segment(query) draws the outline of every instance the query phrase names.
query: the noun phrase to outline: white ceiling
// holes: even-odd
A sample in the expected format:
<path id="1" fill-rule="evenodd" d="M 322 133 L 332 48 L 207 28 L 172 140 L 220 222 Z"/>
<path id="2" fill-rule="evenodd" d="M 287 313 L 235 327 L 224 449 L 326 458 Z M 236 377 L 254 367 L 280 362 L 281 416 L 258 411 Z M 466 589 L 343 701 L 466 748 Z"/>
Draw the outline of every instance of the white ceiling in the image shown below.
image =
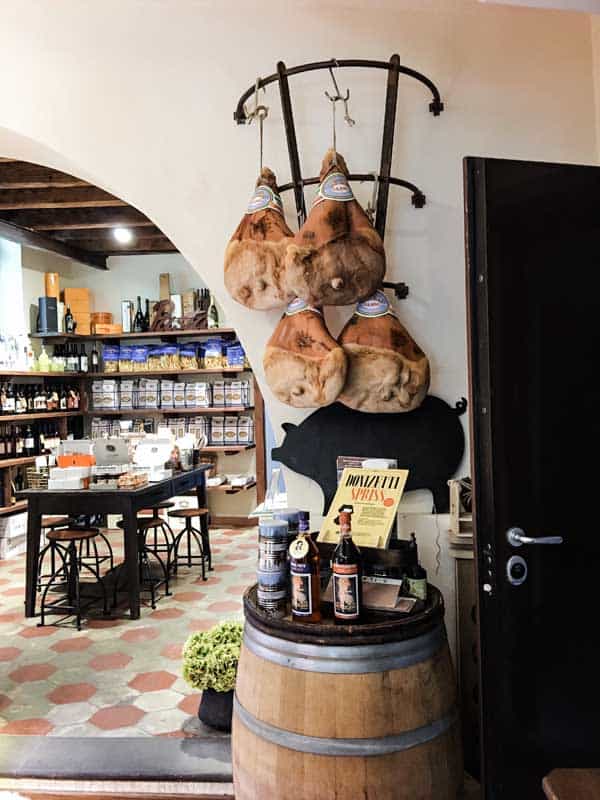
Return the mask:
<path id="1" fill-rule="evenodd" d="M 500 4 L 522 6 L 544 9 L 555 9 L 571 11 L 577 11 L 600 14 L 600 0 L 479 0 L 479 2 L 493 4 Z"/>

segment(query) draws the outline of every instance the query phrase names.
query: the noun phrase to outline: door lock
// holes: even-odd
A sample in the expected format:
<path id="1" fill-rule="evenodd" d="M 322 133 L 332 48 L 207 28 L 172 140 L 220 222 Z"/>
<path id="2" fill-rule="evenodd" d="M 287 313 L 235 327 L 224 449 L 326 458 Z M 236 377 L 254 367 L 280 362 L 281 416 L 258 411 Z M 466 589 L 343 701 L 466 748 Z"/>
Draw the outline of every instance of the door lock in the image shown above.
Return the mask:
<path id="1" fill-rule="evenodd" d="M 563 543 L 563 537 L 559 536 L 533 537 L 526 536 L 524 531 L 520 528 L 516 527 L 512 527 L 507 531 L 506 535 L 508 543 L 514 547 L 519 547 L 525 544 L 540 545 L 555 545 Z"/>
<path id="2" fill-rule="evenodd" d="M 528 571 L 527 563 L 523 557 L 519 555 L 514 555 L 509 558 L 506 566 L 507 580 L 514 586 L 519 586 L 524 583 L 527 577 Z"/>

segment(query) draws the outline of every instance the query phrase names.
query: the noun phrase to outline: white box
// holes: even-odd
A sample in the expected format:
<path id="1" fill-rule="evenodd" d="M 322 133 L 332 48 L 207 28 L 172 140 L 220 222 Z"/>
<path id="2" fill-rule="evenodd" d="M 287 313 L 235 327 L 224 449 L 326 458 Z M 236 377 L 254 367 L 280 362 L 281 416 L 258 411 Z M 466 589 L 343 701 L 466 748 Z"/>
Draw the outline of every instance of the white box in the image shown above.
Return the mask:
<path id="1" fill-rule="evenodd" d="M 237 417 L 225 417 L 224 432 L 224 445 L 234 445 L 238 443 L 238 421 Z"/>
<path id="2" fill-rule="evenodd" d="M 225 381 L 215 381 L 212 385 L 212 404 L 216 407 L 225 407 Z"/>

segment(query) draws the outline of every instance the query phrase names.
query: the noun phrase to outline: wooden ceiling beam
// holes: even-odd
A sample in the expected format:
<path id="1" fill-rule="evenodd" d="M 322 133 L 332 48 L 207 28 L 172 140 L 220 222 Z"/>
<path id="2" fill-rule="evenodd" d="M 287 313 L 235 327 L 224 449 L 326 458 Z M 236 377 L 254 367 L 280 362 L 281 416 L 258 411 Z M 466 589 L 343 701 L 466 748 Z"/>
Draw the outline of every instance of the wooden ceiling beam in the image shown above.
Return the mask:
<path id="1" fill-rule="evenodd" d="M 127 206 L 115 208 L 39 209 L 0 212 L 0 219 L 10 222 L 21 227 L 42 231 L 52 231 L 60 229 L 85 229 L 121 227 L 150 227 L 154 224 L 136 209 Z"/>
<path id="2" fill-rule="evenodd" d="M 114 236 L 111 228 L 81 229 L 57 229 L 52 232 L 52 236 L 64 241 L 72 241 L 76 243 L 81 240 L 87 239 L 99 242 L 114 241 Z M 166 235 L 157 227 L 153 225 L 148 226 L 139 226 L 139 235 L 145 239 L 162 238 Z"/>
<path id="3" fill-rule="evenodd" d="M 117 207 L 127 206 L 125 202 L 102 190 L 92 186 L 40 189 L 0 189 L 0 210 L 46 209 L 59 208 Z"/>
<path id="4" fill-rule="evenodd" d="M 52 252 L 85 265 L 104 270 L 108 269 L 105 255 L 98 253 L 90 253 L 76 246 L 56 240 L 48 236 L 29 230 L 21 228 L 11 223 L 0 220 L 0 237 L 33 248 Z"/>
<path id="5" fill-rule="evenodd" d="M 135 238 L 130 244 L 122 244 L 113 239 L 105 239 L 101 240 L 95 239 L 86 239 L 77 241 L 77 246 L 87 251 L 94 252 L 100 252 L 107 255 L 120 255 L 146 253 L 177 252 L 177 248 L 168 238 L 163 236 L 159 238 L 147 238 L 142 234 L 139 238 Z"/>
<path id="6" fill-rule="evenodd" d="M 88 186 L 88 183 L 79 179 L 56 170 L 22 161 L 0 162 L 0 189 L 26 189 L 60 187 L 67 187 Z"/>

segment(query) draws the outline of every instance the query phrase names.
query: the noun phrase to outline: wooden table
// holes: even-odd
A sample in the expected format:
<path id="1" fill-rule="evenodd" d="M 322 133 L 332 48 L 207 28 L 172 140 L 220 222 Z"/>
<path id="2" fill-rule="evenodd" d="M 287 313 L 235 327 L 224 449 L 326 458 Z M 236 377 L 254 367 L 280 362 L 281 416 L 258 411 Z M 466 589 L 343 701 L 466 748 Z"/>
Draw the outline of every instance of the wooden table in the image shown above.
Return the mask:
<path id="1" fill-rule="evenodd" d="M 128 584 L 129 606 L 132 620 L 140 618 L 140 588 L 138 562 L 137 514 L 140 510 L 195 488 L 199 507 L 206 507 L 206 492 L 205 471 L 211 466 L 206 464 L 186 472 L 177 473 L 168 479 L 148 484 L 138 489 L 92 490 L 67 490 L 29 489 L 18 493 L 19 498 L 28 500 L 27 550 L 26 571 L 25 616 L 35 617 L 37 572 L 40 548 L 41 520 L 43 515 L 66 515 L 71 516 L 101 514 L 114 514 L 122 516 L 124 524 L 124 550 Z"/>
<path id="2" fill-rule="evenodd" d="M 543 789 L 548 800 L 598 800 L 600 796 L 600 769 L 555 769 L 546 776 L 543 781 Z"/>

